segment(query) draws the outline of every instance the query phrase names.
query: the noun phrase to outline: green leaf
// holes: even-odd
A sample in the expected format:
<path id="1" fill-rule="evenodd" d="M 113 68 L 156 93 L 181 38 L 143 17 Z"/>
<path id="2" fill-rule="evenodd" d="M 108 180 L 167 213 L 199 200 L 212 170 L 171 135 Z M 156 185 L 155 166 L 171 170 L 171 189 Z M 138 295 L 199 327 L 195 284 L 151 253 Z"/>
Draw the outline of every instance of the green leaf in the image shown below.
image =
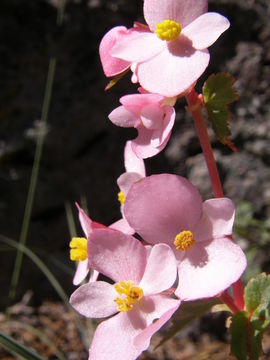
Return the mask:
<path id="1" fill-rule="evenodd" d="M 172 322 L 172 326 L 168 330 L 163 339 L 157 346 L 157 348 L 173 337 L 176 333 L 180 332 L 183 328 L 194 320 L 200 317 L 204 314 L 210 311 L 213 306 L 220 304 L 220 300 L 216 298 L 210 298 L 210 299 L 185 302 L 181 305 L 178 311 L 174 317 Z"/>
<path id="2" fill-rule="evenodd" d="M 262 348 L 262 330 L 257 322 L 258 321 L 252 321 L 250 320 L 248 312 L 242 311 L 237 313 L 233 316 L 230 329 L 231 337 L 231 353 L 239 360 L 258 360 L 263 353 Z"/>
<path id="3" fill-rule="evenodd" d="M 217 138 L 224 144 L 230 147 L 234 151 L 238 151 L 233 144 L 229 139 L 231 132 L 229 126 L 229 121 L 231 118 L 231 114 L 228 109 L 228 105 L 239 99 L 239 97 L 233 86 L 235 82 L 235 79 L 229 75 L 225 73 L 212 74 L 204 84 L 203 89 L 203 96 L 204 102 L 208 116 L 210 122 Z"/>
<path id="4" fill-rule="evenodd" d="M 270 275 L 265 275 L 267 274 L 263 273 L 250 280 L 246 287 L 244 291 L 245 303 L 247 309 L 250 313 L 251 317 L 251 321 L 253 321 L 260 325 L 261 330 L 268 328 L 270 323 Z"/>
<path id="5" fill-rule="evenodd" d="M 39 356 L 34 352 L 30 350 L 12 338 L 8 336 L 1 332 L 0 333 L 0 346 L 1 346 L 7 351 L 16 356 L 22 357 L 23 359 L 32 360 L 44 360 L 44 358 Z"/>

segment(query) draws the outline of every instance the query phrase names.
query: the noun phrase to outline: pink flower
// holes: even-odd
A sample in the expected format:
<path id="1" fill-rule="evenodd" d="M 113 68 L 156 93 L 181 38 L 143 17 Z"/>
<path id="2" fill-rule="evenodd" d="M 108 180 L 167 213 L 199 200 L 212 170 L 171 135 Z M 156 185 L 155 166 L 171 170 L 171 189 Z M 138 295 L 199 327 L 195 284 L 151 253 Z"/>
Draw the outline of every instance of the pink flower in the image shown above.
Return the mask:
<path id="1" fill-rule="evenodd" d="M 89 353 L 89 360 L 114 360 L 125 359 L 129 360 L 136 359 L 149 345 L 151 336 L 168 320 L 180 305 L 180 302 L 163 293 L 172 286 L 176 278 L 176 263 L 174 255 L 169 246 L 165 244 L 160 244 L 153 246 L 149 255 L 146 248 L 136 239 L 129 235 L 109 229 L 97 229 L 92 232 L 92 240 L 88 244 L 89 259 L 91 266 L 109 278 L 113 280 L 114 284 L 100 281 L 83 285 L 74 292 L 70 299 L 71 305 L 82 315 L 93 318 L 101 318 L 116 315 L 98 325 L 93 338 Z"/>
<path id="2" fill-rule="evenodd" d="M 120 101 L 122 105 L 114 110 L 109 114 L 109 119 L 115 124 L 122 127 L 133 127 L 137 129 L 138 133 L 138 137 L 131 142 L 132 149 L 139 158 L 147 158 L 158 154 L 166 145 L 170 137 L 175 118 L 175 112 L 173 107 L 167 104 L 168 101 L 163 96 L 155 94 L 134 94 L 130 95 L 127 95 L 121 98 Z"/>
<path id="3" fill-rule="evenodd" d="M 179 283 L 175 294 L 183 300 L 190 300 L 215 296 L 226 289 L 233 283 L 239 279 L 246 266 L 246 258 L 240 247 L 231 241 L 227 236 L 231 236 L 234 219 L 234 206 L 231 200 L 227 198 L 211 199 L 203 202 L 197 189 L 185 178 L 176 175 L 162 174 L 148 177 L 134 184 L 131 188 L 127 196 L 124 210 L 125 216 L 131 227 L 147 242 L 152 244 L 165 243 L 171 246 L 177 258 Z"/>
<path id="4" fill-rule="evenodd" d="M 77 203 L 76 205 L 79 211 L 79 217 L 80 223 L 86 238 L 73 238 L 70 244 L 71 249 L 70 256 L 73 261 L 78 261 L 78 265 L 73 279 L 73 284 L 78 285 L 85 279 L 88 274 L 90 269 L 90 265 L 87 254 L 87 244 L 91 239 L 92 233 L 94 229 L 107 228 L 107 227 L 99 223 L 92 221 L 80 207 Z M 110 228 L 121 231 L 128 234 L 133 234 L 134 230 L 130 228 L 130 227 L 125 219 L 121 219 L 111 225 L 110 224 Z M 97 280 L 99 274 L 96 270 L 92 270 L 90 274 L 89 282 L 93 282 Z"/>
<path id="5" fill-rule="evenodd" d="M 100 53 L 105 73 L 110 76 L 122 71 L 124 67 L 119 68 L 111 62 L 113 58 L 127 62 L 126 67 L 129 63 L 133 72 L 133 82 L 139 82 L 148 92 L 161 94 L 168 97 L 176 96 L 185 92 L 193 85 L 205 70 L 208 65 L 210 57 L 208 49 L 229 26 L 229 20 L 217 13 L 207 13 L 207 0 L 144 0 L 144 16 L 148 26 L 136 23 L 133 28 L 128 30 L 123 28 L 119 37 L 117 27 L 105 35 L 105 39 Z M 107 46 L 107 37 L 111 40 Z"/>

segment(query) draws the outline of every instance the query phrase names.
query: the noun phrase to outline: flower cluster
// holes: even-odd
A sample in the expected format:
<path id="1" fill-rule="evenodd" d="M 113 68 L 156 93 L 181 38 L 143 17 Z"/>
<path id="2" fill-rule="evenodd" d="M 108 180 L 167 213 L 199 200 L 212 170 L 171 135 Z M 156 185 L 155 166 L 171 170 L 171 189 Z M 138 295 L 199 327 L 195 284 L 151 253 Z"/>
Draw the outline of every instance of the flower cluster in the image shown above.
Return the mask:
<path id="1" fill-rule="evenodd" d="M 174 105 L 178 97 L 189 91 L 208 65 L 209 53 L 207 49 L 229 26 L 228 20 L 217 13 L 207 13 L 207 0 L 144 0 L 144 14 L 147 25 L 137 23 L 130 29 L 120 26 L 109 31 L 101 41 L 100 54 L 104 71 L 107 76 L 114 76 L 130 68 L 133 74 L 132 81 L 140 83 L 139 93 L 125 96 L 120 99 L 121 106 L 109 113 L 109 119 L 118 126 L 137 128 L 138 137 L 127 142 L 124 153 L 125 172 L 116 180 L 120 189 L 118 196 L 122 218 L 108 227 L 92 221 L 78 205 L 80 222 L 86 238 L 73 238 L 70 244 L 70 258 L 79 262 L 73 283 L 77 286 L 84 280 L 91 268 L 89 282 L 79 287 L 71 296 L 70 303 L 82 315 L 93 318 L 110 318 L 97 326 L 89 351 L 89 359 L 97 360 L 118 359 L 136 359 L 149 345 L 152 335 L 166 323 L 183 302 L 217 296 L 238 280 L 246 267 L 246 258 L 240 247 L 231 240 L 235 212 L 233 202 L 227 198 L 210 199 L 203 202 L 198 190 L 186 179 L 178 175 L 166 174 L 147 176 L 143 159 L 154 156 L 163 150 L 169 140 L 175 119 Z M 100 273 L 111 281 L 98 279 Z"/>

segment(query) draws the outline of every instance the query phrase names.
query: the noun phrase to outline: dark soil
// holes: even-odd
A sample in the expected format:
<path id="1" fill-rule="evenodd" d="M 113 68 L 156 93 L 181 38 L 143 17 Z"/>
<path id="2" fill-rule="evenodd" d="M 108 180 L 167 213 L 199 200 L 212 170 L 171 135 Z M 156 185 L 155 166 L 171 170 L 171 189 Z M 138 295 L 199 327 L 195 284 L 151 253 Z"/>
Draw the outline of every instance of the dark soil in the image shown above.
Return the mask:
<path id="1" fill-rule="evenodd" d="M 119 104 L 119 96 L 136 91 L 136 87 L 130 85 L 129 74 L 108 93 L 103 93 L 107 82 L 103 74 L 98 55 L 98 48 L 100 40 L 107 30 L 117 25 L 131 26 L 134 20 L 142 20 L 142 0 L 67 0 L 62 28 L 56 26 L 57 8 L 61 0 L 1 0 L 0 9 L 0 234 L 16 240 L 19 238 L 39 127 L 49 61 L 51 56 L 56 56 L 57 60 L 55 79 L 45 141 L 27 244 L 48 266 L 69 295 L 74 290 L 71 281 L 74 267 L 69 263 L 68 244 L 70 239 L 65 208 L 65 204 L 71 205 L 79 234 L 75 201 L 87 203 L 91 218 L 108 225 L 120 217 L 117 195 L 116 179 L 123 171 L 123 148 L 126 140 L 135 137 L 136 131 L 117 128 L 111 124 L 106 115 Z M 203 81 L 213 72 L 226 71 L 236 77 L 236 86 L 241 100 L 232 107 L 231 138 L 240 153 L 235 153 L 218 142 L 211 132 L 211 137 L 226 196 L 231 197 L 238 206 L 245 200 L 253 204 L 253 215 L 256 221 L 264 222 L 270 214 L 270 5 L 269 0 L 210 0 L 210 10 L 217 11 L 229 18 L 232 27 L 210 48 L 212 62 L 197 86 L 199 92 Z M 26 322 L 42 330 L 46 330 L 53 341 L 59 337 L 57 344 L 67 359 L 84 359 L 86 356 L 70 313 L 64 310 L 63 305 L 53 302 L 59 300 L 51 285 L 33 263 L 25 256 L 16 299 L 17 303 L 30 288 L 33 292 L 30 314 L 13 314 L 9 326 L 3 314 L 0 324 L 1 329 L 32 346 L 43 355 L 52 358 L 48 348 L 37 342 L 27 331 L 15 326 L 12 321 Z M 187 176 L 200 190 L 205 199 L 211 197 L 211 187 L 203 158 L 190 115 L 186 113 L 183 102 L 177 106 L 177 119 L 171 140 L 163 153 L 146 162 L 148 174 L 166 172 Z M 219 340 L 227 340 L 223 317 L 222 338 L 208 331 L 204 333 L 202 329 L 210 320 L 206 318 L 191 329 L 192 341 L 186 336 L 169 342 L 165 347 L 147 355 L 149 359 L 229 359 L 229 347 Z M 1 264 L 0 285 L 2 292 L 0 306 L 3 311 L 8 304 L 8 294 L 15 256 L 15 252 L 1 245 L 0 260 Z M 262 247 L 257 248 L 256 265 L 259 269 L 269 272 L 269 238 L 266 238 Z M 239 237 L 240 244 L 247 250 L 261 241 L 261 232 L 256 232 L 252 239 Z M 0 354 L 0 358 L 8 359 L 7 355 Z"/>

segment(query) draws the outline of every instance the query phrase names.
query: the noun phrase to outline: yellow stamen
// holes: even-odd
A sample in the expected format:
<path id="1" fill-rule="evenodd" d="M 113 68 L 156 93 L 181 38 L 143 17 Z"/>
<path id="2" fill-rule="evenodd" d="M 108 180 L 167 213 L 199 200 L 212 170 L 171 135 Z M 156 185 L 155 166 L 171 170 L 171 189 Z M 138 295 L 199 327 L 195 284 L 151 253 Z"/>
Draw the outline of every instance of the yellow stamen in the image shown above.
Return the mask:
<path id="1" fill-rule="evenodd" d="M 86 238 L 78 237 L 73 237 L 70 243 L 70 259 L 73 261 L 82 261 L 87 259 L 87 240 Z"/>
<path id="2" fill-rule="evenodd" d="M 122 312 L 126 312 L 132 310 L 134 304 L 140 301 L 144 295 L 142 289 L 138 286 L 134 285 L 133 281 L 120 281 L 122 282 L 115 283 L 114 286 L 115 289 L 120 296 L 115 298 L 114 300 L 117 305 L 118 311 Z"/>
<path id="3" fill-rule="evenodd" d="M 158 23 L 156 27 L 155 32 L 160 39 L 168 41 L 175 40 L 179 37 L 180 34 L 182 29 L 179 23 L 173 20 L 170 20 L 166 19 L 161 22 Z"/>
<path id="4" fill-rule="evenodd" d="M 125 196 L 121 190 L 118 194 L 118 201 L 119 201 L 121 205 L 123 205 L 125 201 Z"/>
<path id="5" fill-rule="evenodd" d="M 194 235 L 192 231 L 186 230 L 188 231 L 183 231 L 176 235 L 174 242 L 174 244 L 177 250 L 184 251 L 189 249 L 195 244 Z"/>

